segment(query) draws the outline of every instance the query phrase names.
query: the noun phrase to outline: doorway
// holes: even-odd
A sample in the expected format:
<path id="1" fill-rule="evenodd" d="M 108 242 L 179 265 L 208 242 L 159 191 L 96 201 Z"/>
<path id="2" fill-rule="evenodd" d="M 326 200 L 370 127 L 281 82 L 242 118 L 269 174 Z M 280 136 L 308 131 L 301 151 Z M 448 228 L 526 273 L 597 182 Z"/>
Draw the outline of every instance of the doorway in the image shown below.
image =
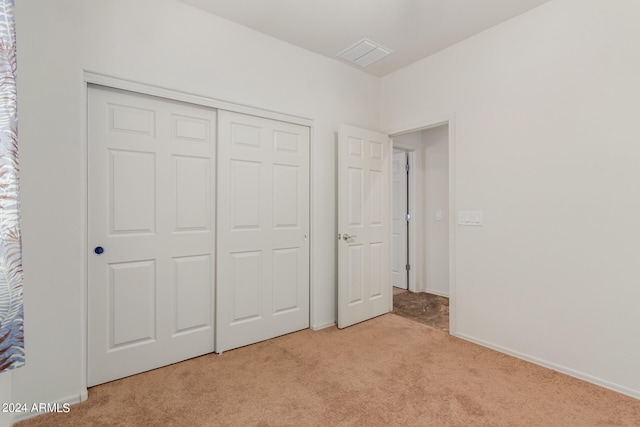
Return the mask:
<path id="1" fill-rule="evenodd" d="M 454 114 L 410 128 L 401 128 L 384 133 L 349 126 L 341 125 L 337 140 L 338 160 L 338 327 L 342 328 L 393 311 L 393 297 L 394 289 L 405 292 L 425 292 L 427 285 L 427 239 L 430 233 L 426 233 L 427 209 L 425 204 L 426 172 L 426 160 L 432 157 L 441 161 L 440 176 L 446 177 L 443 188 L 446 200 L 437 213 L 437 220 L 446 223 L 445 244 L 441 254 L 447 256 L 441 267 L 447 272 L 444 284 L 447 288 L 447 294 L 455 295 L 455 243 L 453 223 L 454 201 Z M 408 290 L 394 288 L 391 274 L 392 250 L 391 210 L 393 197 L 391 189 L 394 144 L 397 149 L 408 151 L 410 170 L 414 170 L 414 162 L 418 167 L 419 174 L 410 174 L 408 195 L 411 218 L 417 219 L 411 225 L 408 239 L 409 259 Z M 440 152 L 445 154 L 444 159 L 431 150 L 430 128 L 439 128 L 435 132 L 441 136 Z M 450 305 L 449 326 L 450 333 L 455 335 L 455 297 Z"/>
<path id="2" fill-rule="evenodd" d="M 449 122 L 431 127 L 419 129 L 393 136 L 394 160 L 394 173 L 396 169 L 396 155 L 399 159 L 402 152 L 407 158 L 407 191 L 400 187 L 395 173 L 392 199 L 394 211 L 403 205 L 407 205 L 407 239 L 406 250 L 408 287 L 397 286 L 394 273 L 394 311 L 404 311 L 412 318 L 412 311 L 420 311 L 413 314 L 431 319 L 436 323 L 432 326 L 448 330 L 450 322 L 446 321 L 446 328 L 442 327 L 444 316 L 448 321 L 451 277 L 450 276 L 450 249 L 452 217 L 452 210 L 450 206 L 450 160 Z M 400 258 L 406 255 L 403 247 L 396 251 L 397 246 L 394 242 L 394 257 Z M 394 215 L 394 239 L 396 236 L 396 215 Z M 393 258 L 394 271 L 400 260 Z M 402 195 L 406 194 L 406 202 Z"/>

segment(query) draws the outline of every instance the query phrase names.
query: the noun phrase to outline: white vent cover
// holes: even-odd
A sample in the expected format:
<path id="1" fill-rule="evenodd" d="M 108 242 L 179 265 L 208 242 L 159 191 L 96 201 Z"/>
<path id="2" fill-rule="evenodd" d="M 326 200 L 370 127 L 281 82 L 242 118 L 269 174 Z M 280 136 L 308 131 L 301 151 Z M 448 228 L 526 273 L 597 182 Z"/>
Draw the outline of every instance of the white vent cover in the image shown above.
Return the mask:
<path id="1" fill-rule="evenodd" d="M 365 38 L 341 52 L 337 56 L 347 60 L 363 67 L 366 67 L 393 52 L 392 50 L 381 46 L 370 40 Z"/>

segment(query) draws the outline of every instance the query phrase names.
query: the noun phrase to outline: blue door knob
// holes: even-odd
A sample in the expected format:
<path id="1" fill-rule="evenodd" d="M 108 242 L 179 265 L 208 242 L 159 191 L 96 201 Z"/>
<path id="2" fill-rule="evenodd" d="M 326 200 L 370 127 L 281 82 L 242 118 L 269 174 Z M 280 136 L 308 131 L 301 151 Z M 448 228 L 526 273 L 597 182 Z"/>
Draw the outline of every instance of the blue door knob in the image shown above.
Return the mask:
<path id="1" fill-rule="evenodd" d="M 100 255 L 104 252 L 104 248 L 100 246 L 98 246 L 94 249 L 94 253 L 98 255 Z"/>

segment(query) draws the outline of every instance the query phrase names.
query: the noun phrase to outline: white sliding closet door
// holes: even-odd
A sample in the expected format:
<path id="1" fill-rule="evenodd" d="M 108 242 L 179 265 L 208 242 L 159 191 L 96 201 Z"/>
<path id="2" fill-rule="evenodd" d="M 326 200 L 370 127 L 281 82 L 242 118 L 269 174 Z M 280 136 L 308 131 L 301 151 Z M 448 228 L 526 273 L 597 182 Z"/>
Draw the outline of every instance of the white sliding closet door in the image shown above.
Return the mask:
<path id="1" fill-rule="evenodd" d="M 90 252 L 88 264 L 88 386 L 95 385 L 214 351 L 214 303 L 213 286 L 215 253 L 214 184 L 216 111 L 212 109 L 124 91 L 90 86 L 88 105 L 88 242 Z"/>
<path id="2" fill-rule="evenodd" d="M 221 352 L 309 327 L 309 152 L 310 130 L 304 126 L 220 110 L 218 120 L 218 210 L 216 351 Z"/>

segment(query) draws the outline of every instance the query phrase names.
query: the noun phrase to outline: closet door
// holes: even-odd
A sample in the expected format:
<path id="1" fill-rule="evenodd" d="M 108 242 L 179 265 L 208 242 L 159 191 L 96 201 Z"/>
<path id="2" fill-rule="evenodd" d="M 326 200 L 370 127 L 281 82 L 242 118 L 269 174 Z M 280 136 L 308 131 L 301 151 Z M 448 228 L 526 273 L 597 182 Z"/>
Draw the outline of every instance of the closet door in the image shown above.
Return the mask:
<path id="1" fill-rule="evenodd" d="M 217 288 L 216 351 L 221 352 L 309 327 L 309 127 L 224 111 L 220 111 L 218 118 L 218 139 Z"/>
<path id="2" fill-rule="evenodd" d="M 90 86 L 88 104 L 88 244 L 90 252 L 88 266 L 88 386 L 95 385 L 214 351 L 214 295 L 213 288 L 215 253 L 214 184 L 216 111 L 212 109 L 113 89 Z"/>

